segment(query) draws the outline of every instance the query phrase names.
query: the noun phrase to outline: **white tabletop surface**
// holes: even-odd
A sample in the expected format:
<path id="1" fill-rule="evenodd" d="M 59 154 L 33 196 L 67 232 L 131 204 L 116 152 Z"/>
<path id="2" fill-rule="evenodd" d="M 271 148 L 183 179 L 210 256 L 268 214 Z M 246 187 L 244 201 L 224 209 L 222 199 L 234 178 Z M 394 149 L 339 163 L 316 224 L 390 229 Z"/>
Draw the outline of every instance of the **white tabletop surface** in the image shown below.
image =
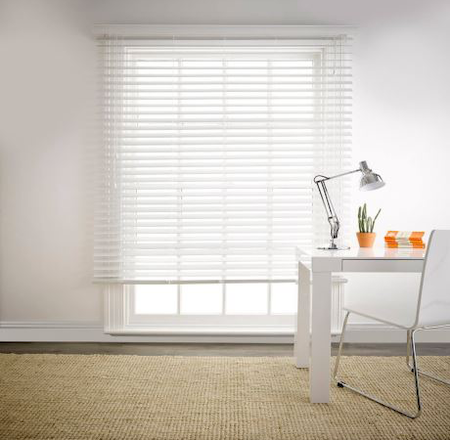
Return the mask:
<path id="1" fill-rule="evenodd" d="M 415 259 L 422 260 L 425 255 L 425 249 L 404 249 L 395 249 L 383 247 L 382 246 L 370 248 L 359 248 L 357 245 L 348 250 L 340 250 L 336 251 L 313 249 L 305 249 L 297 247 L 297 259 L 318 258 L 347 259 Z"/>

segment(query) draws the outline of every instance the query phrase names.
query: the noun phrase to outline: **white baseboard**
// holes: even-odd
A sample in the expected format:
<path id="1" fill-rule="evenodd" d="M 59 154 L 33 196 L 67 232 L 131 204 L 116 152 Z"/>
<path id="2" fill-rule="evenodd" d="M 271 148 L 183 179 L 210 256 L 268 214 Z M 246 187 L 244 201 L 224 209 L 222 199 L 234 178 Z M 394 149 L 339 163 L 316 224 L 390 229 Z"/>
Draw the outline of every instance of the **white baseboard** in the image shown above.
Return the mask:
<path id="1" fill-rule="evenodd" d="M 406 331 L 380 324 L 349 324 L 346 331 L 345 340 L 346 342 L 355 343 L 406 343 Z M 416 341 L 420 343 L 450 343 L 450 328 L 445 329 L 421 331 L 416 333 Z M 333 342 L 337 342 L 339 336 L 337 335 L 333 337 Z"/>
<path id="2" fill-rule="evenodd" d="M 243 335 L 236 332 L 215 332 L 215 334 L 195 334 L 191 332 L 183 333 L 163 330 L 149 331 L 144 336 L 137 331 L 112 334 L 106 334 L 102 323 L 98 322 L 8 322 L 2 321 L 0 325 L 0 342 L 102 342 L 183 343 L 293 343 L 293 329 L 287 329 L 276 334 L 271 334 L 267 331 L 256 330 L 255 332 L 247 331 Z M 363 343 L 405 343 L 405 332 L 382 325 L 374 324 L 354 324 L 347 327 L 346 342 Z M 418 333 L 417 342 L 442 343 L 450 343 L 450 329 L 432 330 Z M 337 342 L 339 336 L 333 335 L 333 341 Z"/>

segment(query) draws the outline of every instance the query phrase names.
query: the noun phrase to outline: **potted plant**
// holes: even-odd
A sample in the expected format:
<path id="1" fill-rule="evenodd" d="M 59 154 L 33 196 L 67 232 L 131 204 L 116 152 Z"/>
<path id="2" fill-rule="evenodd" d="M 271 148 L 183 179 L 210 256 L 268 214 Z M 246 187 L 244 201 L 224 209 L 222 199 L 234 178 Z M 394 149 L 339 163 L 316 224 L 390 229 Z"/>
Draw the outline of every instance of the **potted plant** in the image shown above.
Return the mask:
<path id="1" fill-rule="evenodd" d="M 367 207 L 365 203 L 362 208 L 361 205 L 358 210 L 358 219 L 359 231 L 357 234 L 357 236 L 360 247 L 372 247 L 374 243 L 377 234 L 373 232 L 376 219 L 377 219 L 382 209 L 379 210 L 374 218 L 367 216 Z"/>

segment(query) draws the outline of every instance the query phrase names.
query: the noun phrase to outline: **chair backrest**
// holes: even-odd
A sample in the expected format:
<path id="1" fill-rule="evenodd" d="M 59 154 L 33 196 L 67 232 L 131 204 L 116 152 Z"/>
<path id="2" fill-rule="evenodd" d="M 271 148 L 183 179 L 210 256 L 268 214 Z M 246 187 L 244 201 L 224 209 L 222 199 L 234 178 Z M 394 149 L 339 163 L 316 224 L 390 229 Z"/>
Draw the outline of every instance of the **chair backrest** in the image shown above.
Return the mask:
<path id="1" fill-rule="evenodd" d="M 420 288 L 419 299 L 416 321 L 416 327 L 436 326 L 446 324 L 450 324 L 450 230 L 433 230 L 430 236 L 426 253 Z"/>

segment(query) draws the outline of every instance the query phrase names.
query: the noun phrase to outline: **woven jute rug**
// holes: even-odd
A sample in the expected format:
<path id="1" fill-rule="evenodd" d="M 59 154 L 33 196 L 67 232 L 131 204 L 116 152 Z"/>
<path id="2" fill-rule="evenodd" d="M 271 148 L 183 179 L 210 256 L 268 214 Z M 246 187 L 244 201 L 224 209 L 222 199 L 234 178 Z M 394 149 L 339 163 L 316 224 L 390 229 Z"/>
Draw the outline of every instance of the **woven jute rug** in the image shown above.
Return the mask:
<path id="1" fill-rule="evenodd" d="M 5 440 L 28 439 L 102 439 L 155 439 L 216 440 L 223 439 L 286 440 L 343 439 L 347 440 L 382 439 L 450 439 L 450 387 L 425 379 L 421 380 L 424 411 L 418 420 L 410 420 L 346 390 L 332 385 L 332 400 L 330 404 L 310 404 L 308 400 L 308 371 L 295 369 L 291 358 L 161 357 L 91 355 L 25 355 L 3 354 L 0 358 L 0 438 Z M 403 358 L 347 357 L 342 362 L 343 377 L 355 384 L 359 384 L 398 405 L 413 407 L 413 376 L 407 369 Z M 443 376 L 450 377 L 450 357 L 422 357 L 421 366 Z"/>

